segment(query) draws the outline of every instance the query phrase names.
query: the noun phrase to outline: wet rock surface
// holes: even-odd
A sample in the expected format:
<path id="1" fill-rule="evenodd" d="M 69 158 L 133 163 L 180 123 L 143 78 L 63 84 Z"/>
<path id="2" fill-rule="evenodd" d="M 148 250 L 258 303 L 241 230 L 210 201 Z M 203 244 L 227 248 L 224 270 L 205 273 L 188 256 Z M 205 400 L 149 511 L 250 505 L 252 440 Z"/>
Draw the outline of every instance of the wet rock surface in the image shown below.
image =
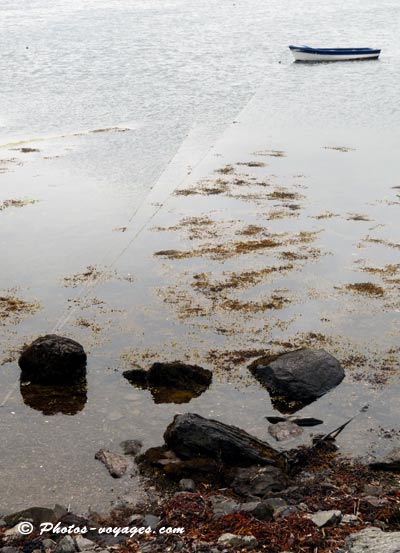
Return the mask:
<path id="1" fill-rule="evenodd" d="M 348 553 L 400 553 L 400 532 L 384 532 L 380 529 L 375 527 L 367 528 L 351 535 L 346 539 L 345 546 Z"/>
<path id="2" fill-rule="evenodd" d="M 37 384 L 53 385 L 78 383 L 77 382 L 86 375 L 86 364 L 87 356 L 82 346 L 77 342 L 71 339 L 52 334 L 41 337 L 37 339 L 24 349 L 19 359 L 19 365 L 21 369 L 21 380 L 28 381 Z"/>
<path id="3" fill-rule="evenodd" d="M 176 361 L 169 363 L 154 363 L 148 371 L 138 369 L 128 370 L 123 373 L 124 377 L 131 383 L 141 388 L 148 389 L 151 391 L 155 403 L 185 403 L 202 394 L 210 386 L 212 379 L 212 372 L 197 365 L 190 365 Z"/>
<path id="4" fill-rule="evenodd" d="M 167 445 L 171 449 L 179 456 L 184 459 L 200 456 L 209 456 L 230 465 L 249 465 L 253 463 L 279 465 L 281 461 L 279 453 L 267 443 L 257 439 L 241 429 L 210 419 L 203 418 L 199 415 L 190 413 L 182 415 L 176 415 L 173 421 L 168 427 L 164 435 L 164 439 Z"/>
<path id="5" fill-rule="evenodd" d="M 108 450 L 104 449 L 100 449 L 95 455 L 95 459 L 96 459 L 103 463 L 109 472 L 112 477 L 116 478 L 120 478 L 126 473 L 129 466 L 129 462 L 124 456 L 116 454 Z"/>
<path id="6" fill-rule="evenodd" d="M 297 350 L 274 357 L 263 357 L 253 362 L 249 368 L 256 378 L 274 394 L 281 395 L 295 401 L 304 402 L 310 402 L 320 397 L 336 386 L 343 380 L 345 373 L 338 360 L 324 350 L 310 349 L 306 348 Z"/>

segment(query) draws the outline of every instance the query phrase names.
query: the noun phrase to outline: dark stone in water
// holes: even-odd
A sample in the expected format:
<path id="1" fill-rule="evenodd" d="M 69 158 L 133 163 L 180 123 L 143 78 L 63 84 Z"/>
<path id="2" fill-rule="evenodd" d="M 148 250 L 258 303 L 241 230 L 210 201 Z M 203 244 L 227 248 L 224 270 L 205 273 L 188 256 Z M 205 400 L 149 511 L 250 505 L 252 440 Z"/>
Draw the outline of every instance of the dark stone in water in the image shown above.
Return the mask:
<path id="1" fill-rule="evenodd" d="M 338 360 L 324 350 L 306 349 L 297 350 L 274 357 L 263 357 L 253 362 L 249 368 L 259 381 L 268 388 L 271 393 L 283 396 L 290 400 L 301 402 L 310 402 L 320 397 L 336 386 L 343 380 L 345 373 Z"/>
<path id="2" fill-rule="evenodd" d="M 278 465 L 282 464 L 282 459 L 279 453 L 268 444 L 254 437 L 241 429 L 211 419 L 207 419 L 195 414 L 188 413 L 183 415 L 176 415 L 172 423 L 167 427 L 164 436 L 167 446 L 183 459 L 189 459 L 201 456 L 214 458 L 229 465 L 244 466 L 258 463 L 263 465 L 267 464 Z"/>
<path id="3" fill-rule="evenodd" d="M 123 374 L 126 379 L 133 384 L 139 387 L 150 390 L 154 399 L 155 403 L 188 403 L 192 398 L 197 397 L 205 391 L 211 383 L 212 379 L 212 372 L 196 365 L 189 365 L 176 361 L 169 363 L 154 363 L 148 371 L 137 369 L 126 371 Z"/>
<path id="4" fill-rule="evenodd" d="M 24 349 L 19 359 L 19 365 L 21 369 L 21 380 L 38 384 L 51 385 L 61 385 L 76 383 L 86 375 L 86 362 L 87 356 L 82 346 L 77 342 L 68 338 L 62 337 L 55 335 L 47 335 L 37 339 Z"/>

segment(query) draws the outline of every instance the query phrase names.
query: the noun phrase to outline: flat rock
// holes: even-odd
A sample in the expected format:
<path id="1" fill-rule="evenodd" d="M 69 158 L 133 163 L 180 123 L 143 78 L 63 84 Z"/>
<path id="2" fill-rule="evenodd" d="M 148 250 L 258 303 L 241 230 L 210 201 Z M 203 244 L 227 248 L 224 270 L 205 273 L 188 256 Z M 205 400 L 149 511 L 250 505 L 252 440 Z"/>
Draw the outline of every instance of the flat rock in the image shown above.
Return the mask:
<path id="1" fill-rule="evenodd" d="M 167 428 L 164 434 L 164 438 L 167 446 L 184 459 L 202 456 L 218 459 L 229 465 L 245 466 L 257 463 L 264 465 L 268 464 L 277 465 L 283 464 L 278 452 L 267 443 L 260 440 L 240 429 L 211 419 L 204 418 L 196 414 L 188 413 L 183 415 L 176 415 L 173 421 Z"/>
<path id="2" fill-rule="evenodd" d="M 126 458 L 122 456 L 105 449 L 101 449 L 95 454 L 95 458 L 104 464 L 112 477 L 119 478 L 123 476 L 126 472 L 128 468 L 129 464 Z"/>
<path id="3" fill-rule="evenodd" d="M 286 441 L 297 437 L 303 434 L 303 429 L 296 424 L 290 421 L 286 421 L 282 422 L 279 422 L 275 424 L 271 424 L 268 428 L 268 433 L 278 441 Z"/>
<path id="4" fill-rule="evenodd" d="M 324 350 L 309 349 L 305 348 L 286 353 L 276 357 L 263 357 L 253 362 L 249 368 L 259 381 L 267 387 L 271 392 L 296 401 L 306 402 L 312 401 L 323 395 L 336 386 L 343 380 L 345 373 L 338 360 Z"/>
<path id="5" fill-rule="evenodd" d="M 348 553 L 400 553 L 400 532 L 384 532 L 378 528 L 373 527 L 362 530 L 347 537 L 345 543 Z"/>
<path id="6" fill-rule="evenodd" d="M 370 467 L 375 470 L 380 470 L 398 472 L 400 471 L 400 447 L 397 447 L 391 451 L 380 459 L 377 459 L 370 463 Z"/>
<path id="7" fill-rule="evenodd" d="M 340 510 L 329 510 L 327 511 L 319 511 L 309 516 L 310 520 L 317 526 L 321 528 L 321 527 L 329 525 L 333 525 L 341 521 L 342 514 Z"/>
<path id="8" fill-rule="evenodd" d="M 258 546 L 258 542 L 256 538 L 251 535 L 245 536 L 228 533 L 223 533 L 218 539 L 218 544 L 223 546 L 232 547 L 238 547 L 248 549 L 253 549 Z"/>
<path id="9" fill-rule="evenodd" d="M 258 497 L 263 499 L 269 497 L 271 493 L 279 492 L 288 487 L 288 480 L 284 473 L 279 468 L 270 466 L 262 467 L 253 466 L 249 467 L 242 467 L 237 469 L 231 484 L 232 489 L 237 493 L 245 497 Z"/>
<path id="10" fill-rule="evenodd" d="M 38 338 L 23 350 L 18 362 L 21 369 L 21 377 L 23 381 L 28 381 L 39 384 L 70 384 L 78 381 L 86 375 L 86 364 L 87 356 L 82 346 L 77 342 L 71 339 L 52 334 Z"/>

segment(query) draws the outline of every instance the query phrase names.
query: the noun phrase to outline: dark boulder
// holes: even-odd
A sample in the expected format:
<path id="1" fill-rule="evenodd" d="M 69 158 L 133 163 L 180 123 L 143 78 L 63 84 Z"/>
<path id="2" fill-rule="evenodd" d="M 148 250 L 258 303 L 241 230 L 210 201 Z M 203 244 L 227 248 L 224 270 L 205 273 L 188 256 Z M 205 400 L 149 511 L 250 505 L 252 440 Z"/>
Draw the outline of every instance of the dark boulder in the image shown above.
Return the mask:
<path id="1" fill-rule="evenodd" d="M 267 443 L 260 440 L 240 429 L 211 419 L 207 419 L 195 414 L 176 415 L 172 423 L 167 427 L 164 436 L 167 446 L 183 459 L 191 459 L 199 456 L 210 457 L 229 465 L 246 466 L 257 463 L 264 465 L 268 464 L 280 465 L 282 461 L 280 454 Z"/>
<path id="2" fill-rule="evenodd" d="M 47 335 L 37 339 L 24 349 L 19 359 L 19 365 L 21 369 L 21 380 L 39 384 L 50 384 L 54 385 L 75 383 L 85 376 L 86 372 L 86 354 L 82 346 L 77 342 L 71 339 L 54 335 Z"/>
<path id="3" fill-rule="evenodd" d="M 336 386 L 343 380 L 345 373 L 338 360 L 324 350 L 317 350 L 305 348 L 297 350 L 274 357 L 263 357 L 253 362 L 249 368 L 258 380 L 269 389 L 272 394 L 283 396 L 291 400 L 302 402 L 310 402 L 320 397 Z"/>
<path id="4" fill-rule="evenodd" d="M 154 363 L 148 371 L 137 369 L 126 371 L 123 374 L 126 379 L 137 387 L 150 390 L 154 399 L 155 403 L 185 403 L 202 394 L 212 382 L 212 372 L 196 365 L 190 365 L 176 361 L 169 363 Z"/>

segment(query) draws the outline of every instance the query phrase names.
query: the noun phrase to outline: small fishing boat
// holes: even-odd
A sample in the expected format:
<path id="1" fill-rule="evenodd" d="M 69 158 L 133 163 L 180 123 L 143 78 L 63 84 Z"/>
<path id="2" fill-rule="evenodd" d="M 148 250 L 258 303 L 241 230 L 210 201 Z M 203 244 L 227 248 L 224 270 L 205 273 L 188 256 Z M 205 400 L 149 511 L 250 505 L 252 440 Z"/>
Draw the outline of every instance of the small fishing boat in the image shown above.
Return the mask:
<path id="1" fill-rule="evenodd" d="M 307 46 L 296 46 L 290 45 L 289 47 L 296 61 L 343 61 L 369 59 L 376 59 L 380 56 L 381 49 L 365 48 L 314 48 Z"/>

